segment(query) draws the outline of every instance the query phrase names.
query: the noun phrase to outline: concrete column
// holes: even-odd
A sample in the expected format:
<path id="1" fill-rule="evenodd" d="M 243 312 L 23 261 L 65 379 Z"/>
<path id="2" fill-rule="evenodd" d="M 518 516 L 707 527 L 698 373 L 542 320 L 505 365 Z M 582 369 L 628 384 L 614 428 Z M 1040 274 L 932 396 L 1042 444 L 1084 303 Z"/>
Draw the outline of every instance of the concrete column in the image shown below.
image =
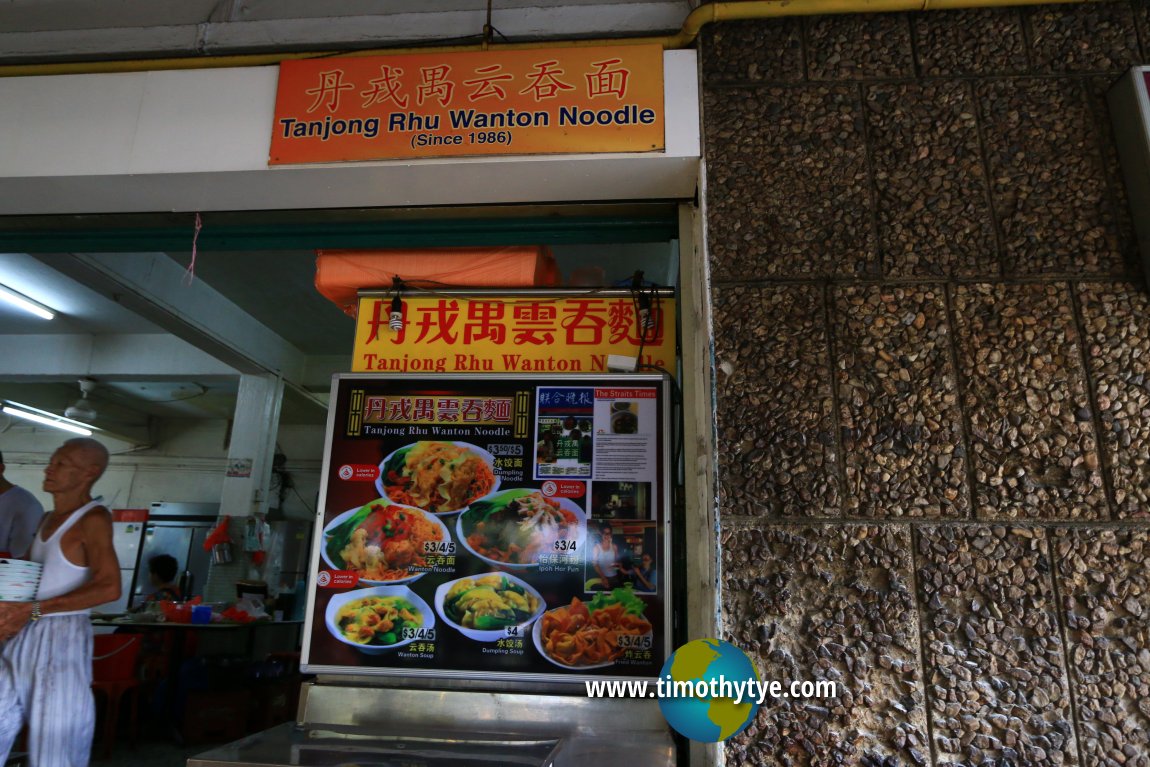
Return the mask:
<path id="1" fill-rule="evenodd" d="M 248 517 L 265 514 L 268 506 L 267 494 L 283 395 L 283 381 L 280 376 L 270 375 L 242 375 L 231 429 L 226 471 L 221 494 L 221 514 L 233 517 L 229 529 L 233 547 L 234 561 L 227 565 L 212 565 L 205 589 L 205 599 L 209 601 L 235 601 L 234 581 L 245 578 L 261 578 L 261 573 L 242 550 L 244 525 Z"/>
<path id="2" fill-rule="evenodd" d="M 230 435 L 226 474 L 223 484 L 221 498 L 221 514 L 242 517 L 266 513 L 268 505 L 267 493 L 283 394 L 283 378 L 271 375 L 241 375 L 235 410 Z"/>

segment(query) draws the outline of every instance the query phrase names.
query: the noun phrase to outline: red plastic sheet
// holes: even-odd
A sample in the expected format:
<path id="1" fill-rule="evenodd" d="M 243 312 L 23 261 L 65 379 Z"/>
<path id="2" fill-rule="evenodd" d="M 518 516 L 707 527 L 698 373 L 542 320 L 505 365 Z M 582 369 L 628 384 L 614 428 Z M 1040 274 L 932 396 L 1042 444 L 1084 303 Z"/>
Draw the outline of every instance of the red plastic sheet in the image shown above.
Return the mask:
<path id="1" fill-rule="evenodd" d="M 358 290 L 391 288 L 396 277 L 413 286 L 440 287 L 546 287 L 559 285 L 560 277 L 555 259 L 547 246 L 513 246 L 500 248 L 484 247 L 409 250 L 405 249 L 371 250 L 317 250 L 315 285 L 318 291 L 349 315 L 356 316 Z"/>

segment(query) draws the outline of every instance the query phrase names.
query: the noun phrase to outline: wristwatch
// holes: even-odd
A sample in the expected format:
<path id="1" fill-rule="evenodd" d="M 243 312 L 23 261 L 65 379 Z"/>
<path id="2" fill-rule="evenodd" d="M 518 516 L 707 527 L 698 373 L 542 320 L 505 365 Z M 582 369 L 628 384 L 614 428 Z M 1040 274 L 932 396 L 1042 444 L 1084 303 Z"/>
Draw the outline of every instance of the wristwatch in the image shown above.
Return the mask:
<path id="1" fill-rule="evenodd" d="M 33 601 L 31 611 L 30 621 L 34 622 L 39 620 L 42 618 L 41 605 L 41 601 Z"/>

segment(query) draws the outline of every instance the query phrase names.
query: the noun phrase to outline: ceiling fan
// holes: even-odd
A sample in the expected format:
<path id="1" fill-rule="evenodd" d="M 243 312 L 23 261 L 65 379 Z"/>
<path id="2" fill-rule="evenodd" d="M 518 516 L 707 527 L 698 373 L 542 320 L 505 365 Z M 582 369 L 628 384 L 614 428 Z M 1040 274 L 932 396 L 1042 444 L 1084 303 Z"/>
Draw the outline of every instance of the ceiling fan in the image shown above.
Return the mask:
<path id="1" fill-rule="evenodd" d="M 98 414 L 92 403 L 88 400 L 88 395 L 95 390 L 97 383 L 91 379 L 85 378 L 78 381 L 81 392 L 81 397 L 66 409 L 64 413 L 65 417 L 86 423 L 91 423 L 97 418 Z"/>

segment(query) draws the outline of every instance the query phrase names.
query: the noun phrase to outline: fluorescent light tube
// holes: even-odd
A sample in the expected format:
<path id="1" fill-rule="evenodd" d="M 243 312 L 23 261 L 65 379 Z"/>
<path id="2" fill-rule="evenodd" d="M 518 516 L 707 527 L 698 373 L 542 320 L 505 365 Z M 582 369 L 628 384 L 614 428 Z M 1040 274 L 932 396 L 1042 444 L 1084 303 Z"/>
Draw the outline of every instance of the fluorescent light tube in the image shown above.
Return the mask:
<path id="1" fill-rule="evenodd" d="M 81 424 L 59 416 L 24 405 L 6 402 L 0 405 L 0 411 L 12 416 L 84 436 L 92 436 L 92 430 Z"/>
<path id="2" fill-rule="evenodd" d="M 52 320 L 55 316 L 55 312 L 42 304 L 0 283 L 0 299 L 27 312 L 46 320 Z"/>

